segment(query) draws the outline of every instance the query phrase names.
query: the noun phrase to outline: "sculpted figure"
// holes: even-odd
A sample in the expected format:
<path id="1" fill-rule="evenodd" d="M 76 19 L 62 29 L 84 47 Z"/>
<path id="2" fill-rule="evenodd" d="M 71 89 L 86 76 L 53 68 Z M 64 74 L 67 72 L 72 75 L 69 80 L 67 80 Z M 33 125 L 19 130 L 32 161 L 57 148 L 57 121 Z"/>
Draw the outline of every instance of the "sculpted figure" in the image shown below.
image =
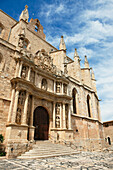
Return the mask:
<path id="1" fill-rule="evenodd" d="M 29 16 L 27 7 L 28 9 L 28 6 L 26 5 L 24 10 L 22 12 L 20 16 L 19 20 L 23 19 L 24 21 L 28 22 Z"/>

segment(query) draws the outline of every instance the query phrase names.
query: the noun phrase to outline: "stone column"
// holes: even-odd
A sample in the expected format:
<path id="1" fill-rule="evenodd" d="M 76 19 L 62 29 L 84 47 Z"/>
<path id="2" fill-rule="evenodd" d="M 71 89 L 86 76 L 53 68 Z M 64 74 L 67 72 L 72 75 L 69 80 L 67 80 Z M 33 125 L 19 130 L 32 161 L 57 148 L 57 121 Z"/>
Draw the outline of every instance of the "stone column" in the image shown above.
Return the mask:
<path id="1" fill-rule="evenodd" d="M 11 117 L 13 106 L 15 93 L 15 89 L 14 86 L 12 90 L 11 101 L 8 115 L 8 122 L 11 122 Z"/>
<path id="2" fill-rule="evenodd" d="M 62 128 L 62 106 L 60 102 L 60 128 Z"/>
<path id="3" fill-rule="evenodd" d="M 69 104 L 68 116 L 68 129 L 71 129 L 71 108 Z"/>
<path id="4" fill-rule="evenodd" d="M 54 93 L 56 93 L 56 81 L 54 79 Z"/>
<path id="5" fill-rule="evenodd" d="M 62 85 L 62 90 L 61 88 L 62 91 L 62 95 L 63 93 L 63 82 Z"/>
<path id="6" fill-rule="evenodd" d="M 34 85 L 36 85 L 36 72 L 34 70 Z"/>
<path id="7" fill-rule="evenodd" d="M 18 103 L 19 91 L 20 90 L 16 90 L 15 97 L 14 107 L 12 117 L 12 121 L 10 122 L 15 123 L 16 116 Z"/>
<path id="8" fill-rule="evenodd" d="M 15 76 L 16 77 L 18 77 L 19 67 L 19 61 L 17 61 L 16 69 Z"/>
<path id="9" fill-rule="evenodd" d="M 22 119 L 22 124 L 25 125 L 26 125 L 27 115 L 27 108 L 28 104 L 29 94 L 30 93 L 26 92 L 26 97 L 24 107 L 24 111 Z"/>
<path id="10" fill-rule="evenodd" d="M 29 67 L 27 80 L 30 81 L 30 79 L 31 67 Z"/>
<path id="11" fill-rule="evenodd" d="M 18 77 L 21 77 L 22 66 L 23 62 L 21 60 L 20 64 Z"/>
<path id="12" fill-rule="evenodd" d="M 66 129 L 66 125 L 65 112 L 65 104 L 63 102 L 63 128 Z"/>
<path id="13" fill-rule="evenodd" d="M 31 116 L 30 122 L 30 126 L 33 126 L 33 118 L 34 114 L 33 116 L 34 110 L 34 96 L 32 96 L 32 106 L 31 110 L 31 114 L 30 118 Z"/>
<path id="14" fill-rule="evenodd" d="M 56 118 L 55 107 L 56 103 L 54 101 L 53 103 L 53 128 L 55 128 L 55 116 Z"/>

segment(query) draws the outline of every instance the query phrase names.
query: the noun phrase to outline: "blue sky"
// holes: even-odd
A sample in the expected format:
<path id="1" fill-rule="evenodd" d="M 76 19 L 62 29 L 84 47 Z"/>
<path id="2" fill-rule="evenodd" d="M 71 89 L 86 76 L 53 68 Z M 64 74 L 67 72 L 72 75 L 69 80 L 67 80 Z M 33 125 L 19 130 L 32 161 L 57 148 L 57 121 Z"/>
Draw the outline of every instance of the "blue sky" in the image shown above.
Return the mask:
<path id="1" fill-rule="evenodd" d="M 50 1 L 44 0 L 31 0 L 33 1 L 27 0 L 8 0 L 6 1 L 0 0 L 0 8 L 5 12 L 15 19 L 18 20 L 20 14 L 26 4 L 28 5 L 29 17 L 32 18 L 38 18 L 40 21 L 44 28 L 44 32 L 46 35 L 46 40 L 50 42 L 53 45 L 58 48 L 60 40 L 60 36 L 64 34 L 64 37 L 67 49 L 67 55 L 73 59 L 74 53 L 74 49 L 77 48 L 79 55 L 81 59 L 81 66 L 83 67 L 84 60 L 84 56 L 87 55 L 90 65 L 94 69 L 95 75 L 97 82 L 97 90 L 99 98 L 103 101 L 100 102 L 102 120 L 104 121 L 113 120 L 113 0 L 71 0 L 48 0 Z"/>

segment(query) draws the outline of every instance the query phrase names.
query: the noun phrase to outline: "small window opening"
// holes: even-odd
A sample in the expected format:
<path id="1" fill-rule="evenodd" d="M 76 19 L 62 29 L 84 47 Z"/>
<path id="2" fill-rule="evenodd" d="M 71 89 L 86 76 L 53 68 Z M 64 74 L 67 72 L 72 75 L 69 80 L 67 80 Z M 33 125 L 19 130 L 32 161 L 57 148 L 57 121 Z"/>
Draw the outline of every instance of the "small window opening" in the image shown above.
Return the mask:
<path id="1" fill-rule="evenodd" d="M 38 29 L 38 26 L 36 24 L 35 26 L 35 30 L 37 33 Z"/>

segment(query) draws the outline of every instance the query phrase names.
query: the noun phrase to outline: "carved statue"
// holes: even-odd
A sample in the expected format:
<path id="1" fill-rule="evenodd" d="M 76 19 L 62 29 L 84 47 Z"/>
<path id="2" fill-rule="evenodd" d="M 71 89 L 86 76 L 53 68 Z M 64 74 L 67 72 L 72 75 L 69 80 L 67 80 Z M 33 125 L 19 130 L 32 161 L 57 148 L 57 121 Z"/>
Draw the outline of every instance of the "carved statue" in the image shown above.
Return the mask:
<path id="1" fill-rule="evenodd" d="M 27 10 L 28 6 L 26 5 L 24 10 L 22 12 L 20 16 L 19 20 L 23 19 L 24 21 L 28 22 L 29 17 L 28 8 Z"/>
<path id="2" fill-rule="evenodd" d="M 41 87 L 43 90 L 47 90 L 47 83 L 46 79 L 42 79 Z"/>
<path id="3" fill-rule="evenodd" d="M 16 122 L 17 124 L 21 123 L 21 110 L 22 109 L 18 108 L 17 109 Z"/>
<path id="4" fill-rule="evenodd" d="M 56 128 L 60 128 L 60 117 L 58 116 L 56 116 Z"/>

